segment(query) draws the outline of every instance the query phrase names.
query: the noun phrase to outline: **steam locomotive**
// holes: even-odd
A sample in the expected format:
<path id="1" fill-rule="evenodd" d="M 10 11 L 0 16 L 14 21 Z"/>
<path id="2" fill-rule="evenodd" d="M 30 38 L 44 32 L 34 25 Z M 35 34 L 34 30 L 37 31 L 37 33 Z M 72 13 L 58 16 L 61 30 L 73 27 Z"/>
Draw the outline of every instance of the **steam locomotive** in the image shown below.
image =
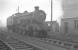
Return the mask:
<path id="1" fill-rule="evenodd" d="M 47 35 L 49 28 L 49 27 L 47 23 L 45 21 L 46 17 L 46 13 L 42 10 L 40 10 L 38 6 L 36 6 L 34 11 L 33 12 L 29 12 L 25 11 L 24 13 L 17 13 L 11 16 L 7 19 L 7 26 L 8 30 L 10 30 L 17 33 L 24 35 L 32 36 L 37 37 L 41 37 L 42 38 L 47 37 L 48 33 Z"/>

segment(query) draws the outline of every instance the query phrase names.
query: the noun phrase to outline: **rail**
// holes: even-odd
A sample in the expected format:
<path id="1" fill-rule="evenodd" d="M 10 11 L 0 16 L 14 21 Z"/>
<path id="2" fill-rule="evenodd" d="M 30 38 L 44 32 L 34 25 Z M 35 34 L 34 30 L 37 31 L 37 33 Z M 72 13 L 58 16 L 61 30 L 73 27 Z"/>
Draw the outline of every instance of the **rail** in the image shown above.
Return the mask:
<path id="1" fill-rule="evenodd" d="M 65 48 L 68 49 L 72 49 L 74 45 L 74 43 L 66 41 L 59 40 L 55 39 L 48 39 L 50 38 L 43 39 L 37 38 L 41 41 L 47 43 L 58 46 L 59 47 Z M 0 32 L 7 33 L 9 32 L 5 31 L 7 32 L 2 31 Z M 33 36 L 33 38 L 34 38 L 34 37 Z"/>

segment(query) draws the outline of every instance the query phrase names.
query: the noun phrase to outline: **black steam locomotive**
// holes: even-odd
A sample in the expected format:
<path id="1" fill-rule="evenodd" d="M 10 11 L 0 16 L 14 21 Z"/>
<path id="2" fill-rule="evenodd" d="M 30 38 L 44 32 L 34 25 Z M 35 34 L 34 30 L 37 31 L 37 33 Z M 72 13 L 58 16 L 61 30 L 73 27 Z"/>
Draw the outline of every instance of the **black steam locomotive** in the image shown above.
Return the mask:
<path id="1" fill-rule="evenodd" d="M 39 7 L 37 6 L 36 5 L 35 10 L 36 11 L 30 12 L 25 11 L 24 13 L 17 13 L 13 15 L 7 19 L 7 26 L 8 30 L 10 30 L 17 33 L 24 35 L 32 36 L 37 37 L 41 37 L 42 38 L 47 37 L 48 33 L 47 35 L 49 29 L 48 25 L 45 21 L 46 17 L 46 14 L 43 10 L 39 10 Z"/>

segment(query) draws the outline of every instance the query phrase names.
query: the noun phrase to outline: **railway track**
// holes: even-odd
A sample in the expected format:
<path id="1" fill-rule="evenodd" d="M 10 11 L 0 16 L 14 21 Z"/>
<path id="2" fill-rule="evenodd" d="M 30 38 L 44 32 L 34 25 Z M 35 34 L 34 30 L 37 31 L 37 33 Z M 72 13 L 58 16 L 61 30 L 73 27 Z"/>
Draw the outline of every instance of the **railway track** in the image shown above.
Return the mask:
<path id="1" fill-rule="evenodd" d="M 1 34 L 0 38 L 1 36 L 0 40 L 4 41 L 8 46 L 8 47 L 12 48 L 7 50 L 12 50 L 10 49 L 15 50 L 41 50 L 41 49 L 33 46 L 29 44 L 27 44 L 27 43 L 22 41 L 9 36 L 2 34 Z M 2 42 L 0 45 L 0 47 L 2 43 L 3 44 Z M 2 47 L 3 47 L 3 46 L 2 45 Z M 5 49 L 5 48 L 4 47 L 4 49 Z"/>
<path id="2" fill-rule="evenodd" d="M 58 40 L 54 39 L 47 39 L 49 38 L 45 39 L 47 40 L 41 39 L 38 38 L 39 41 L 50 44 L 51 45 L 56 45 L 56 46 L 64 48 L 69 49 L 71 48 L 71 44 Z M 19 43 L 19 40 L 14 39 L 10 37 L 10 39 L 8 38 L 10 40 L 7 40 L 8 44 L 9 44 L 14 48 L 19 49 L 23 47 L 28 48 L 26 47 L 33 48 L 37 48 L 35 47 L 31 47 L 28 45 L 29 46 L 25 46 L 24 47 L 25 43 L 20 41 Z M 66 43 L 66 47 L 65 45 Z M 4 32 L 3 31 L 3 33 L 4 33 Z M 6 31 L 6 33 L 7 33 L 7 32 Z M 34 37 L 34 39 L 35 39 L 35 38 Z M 57 45 L 57 43 L 58 43 L 58 44 Z M 64 45 L 61 45 L 62 44 Z M 69 47 L 69 45 L 70 45 L 70 46 Z M 39 50 L 40 50 L 40 49 L 39 48 Z"/>
<path id="3" fill-rule="evenodd" d="M 0 50 L 12 50 L 8 45 L 1 40 L 0 41 Z"/>
<path id="4" fill-rule="evenodd" d="M 39 39 L 40 41 L 53 45 L 63 48 L 70 49 L 73 45 L 74 44 L 69 42 L 63 41 L 52 39 Z"/>
<path id="5" fill-rule="evenodd" d="M 13 46 L 11 47 L 15 50 L 20 50 L 18 49 L 23 50 L 42 50 L 31 45 L 27 44 L 24 42 L 17 39 L 15 39 L 11 37 L 10 36 L 10 40 L 9 38 L 7 42 L 10 46 Z"/>

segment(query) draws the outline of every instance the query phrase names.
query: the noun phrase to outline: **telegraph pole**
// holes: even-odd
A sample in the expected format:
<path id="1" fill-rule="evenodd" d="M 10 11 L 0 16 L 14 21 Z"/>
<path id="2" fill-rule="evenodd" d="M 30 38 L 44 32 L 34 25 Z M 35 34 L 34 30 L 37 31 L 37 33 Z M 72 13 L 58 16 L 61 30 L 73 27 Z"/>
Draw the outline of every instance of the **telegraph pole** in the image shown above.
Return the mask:
<path id="1" fill-rule="evenodd" d="M 17 11 L 19 13 L 20 8 L 19 10 L 20 6 L 19 8 L 21 0 L 18 0 L 18 4 Z"/>
<path id="2" fill-rule="evenodd" d="M 51 5 L 51 22 L 50 24 L 51 28 L 52 33 L 53 31 L 53 27 L 52 16 L 52 0 L 50 1 Z"/>
<path id="3" fill-rule="evenodd" d="M 17 10 L 19 14 L 19 4 L 18 6 L 18 9 Z"/>
<path id="4" fill-rule="evenodd" d="M 52 0 L 51 1 L 51 23 L 52 21 Z"/>

